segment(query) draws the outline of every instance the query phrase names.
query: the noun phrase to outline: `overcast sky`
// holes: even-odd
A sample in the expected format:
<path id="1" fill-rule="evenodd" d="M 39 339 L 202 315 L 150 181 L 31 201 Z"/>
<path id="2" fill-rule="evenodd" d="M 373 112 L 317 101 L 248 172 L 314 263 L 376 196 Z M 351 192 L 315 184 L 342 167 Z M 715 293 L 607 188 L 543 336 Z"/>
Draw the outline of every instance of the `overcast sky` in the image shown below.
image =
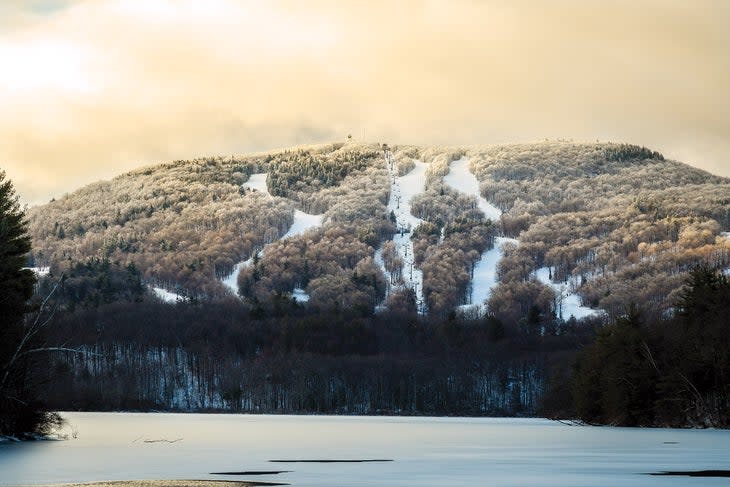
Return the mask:
<path id="1" fill-rule="evenodd" d="M 373 142 L 457 145 L 530 141 L 548 138 L 627 141 L 649 146 L 672 158 L 730 177 L 730 1 L 615 0 L 405 1 L 315 1 L 297 2 L 218 0 L 0 0 L 0 168 L 6 170 L 26 203 L 44 202 L 94 180 L 108 178 L 135 167 L 175 159 L 248 152 L 305 143 L 344 139 L 347 134 Z"/>

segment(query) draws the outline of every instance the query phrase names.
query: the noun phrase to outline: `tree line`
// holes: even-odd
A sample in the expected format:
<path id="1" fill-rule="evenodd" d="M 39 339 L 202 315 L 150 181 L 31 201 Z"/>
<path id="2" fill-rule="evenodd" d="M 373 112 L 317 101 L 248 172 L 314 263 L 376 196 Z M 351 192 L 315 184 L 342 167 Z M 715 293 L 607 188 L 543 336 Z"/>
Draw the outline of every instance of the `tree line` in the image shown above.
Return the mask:
<path id="1" fill-rule="evenodd" d="M 595 341 L 581 351 L 572 369 L 563 369 L 551 382 L 545 401 L 547 415 L 560 418 L 578 418 L 588 424 L 606 424 L 627 426 L 711 427 L 730 428 L 730 343 L 727 338 L 730 327 L 727 317 L 730 312 L 730 282 L 725 274 L 708 266 L 699 266 L 691 272 L 681 296 L 676 315 L 669 319 L 647 318 L 635 307 L 598 332 Z"/>
<path id="2" fill-rule="evenodd" d="M 69 344 L 87 353 L 57 356 L 48 371 L 47 398 L 51 406 L 58 409 L 228 411 L 286 413 L 478 415 L 536 415 L 545 385 L 546 364 L 586 339 L 586 330 L 577 327 L 561 336 L 527 335 L 520 328 L 492 320 L 464 320 L 453 316 L 440 320 L 425 319 L 413 313 L 363 316 L 347 311 L 312 312 L 289 301 L 263 315 L 235 301 L 204 306 L 191 304 L 168 305 L 149 301 L 141 303 L 119 302 L 59 315 L 53 329 L 54 338 L 73 337 Z"/>

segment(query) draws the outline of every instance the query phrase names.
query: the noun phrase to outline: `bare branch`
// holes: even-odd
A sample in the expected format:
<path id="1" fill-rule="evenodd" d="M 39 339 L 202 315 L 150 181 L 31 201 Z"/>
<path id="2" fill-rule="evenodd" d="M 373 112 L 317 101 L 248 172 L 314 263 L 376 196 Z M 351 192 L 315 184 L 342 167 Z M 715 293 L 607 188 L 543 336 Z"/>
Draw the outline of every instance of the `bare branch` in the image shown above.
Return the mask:
<path id="1" fill-rule="evenodd" d="M 42 352 L 52 352 L 56 351 L 63 352 L 68 352 L 80 354 L 86 354 L 96 356 L 103 356 L 97 353 L 88 351 L 84 349 L 79 349 L 64 347 L 42 347 L 28 350 L 21 352 L 19 356 L 23 356 L 28 354 Z"/>
<path id="2" fill-rule="evenodd" d="M 53 317 L 58 306 L 56 305 L 48 318 L 38 326 L 43 313 L 43 311 L 50 299 L 65 279 L 65 275 L 63 273 L 49 294 L 45 298 L 42 303 L 33 322 L 24 334 L 13 355 L 5 366 L 3 376 L 0 382 L 0 391 L 4 388 L 11 371 L 19 357 L 24 356 L 24 349 L 30 340 L 44 327 L 48 325 Z"/>
<path id="3" fill-rule="evenodd" d="M 642 340 L 642 345 L 644 349 L 644 353 L 645 357 L 650 363 L 657 373 L 659 373 L 660 372 L 652 353 L 650 348 L 646 342 Z"/>

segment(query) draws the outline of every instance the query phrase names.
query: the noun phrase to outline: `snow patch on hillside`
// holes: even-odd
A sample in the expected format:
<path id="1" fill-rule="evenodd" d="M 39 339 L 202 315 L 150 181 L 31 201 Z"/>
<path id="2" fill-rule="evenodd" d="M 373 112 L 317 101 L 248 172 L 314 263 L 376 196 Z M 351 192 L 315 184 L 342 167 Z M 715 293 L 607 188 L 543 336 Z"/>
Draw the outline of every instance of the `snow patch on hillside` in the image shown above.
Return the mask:
<path id="1" fill-rule="evenodd" d="M 475 266 L 473 273 L 469 300 L 469 304 L 459 306 L 458 310 L 466 314 L 476 314 L 476 316 L 483 316 L 486 312 L 486 302 L 491 295 L 492 290 L 498 283 L 497 267 L 499 262 L 504 254 L 504 248 L 505 244 L 519 245 L 517 239 L 502 237 L 496 237 L 493 248 L 483 253 L 480 259 Z"/>
<path id="2" fill-rule="evenodd" d="M 306 213 L 295 209 L 294 220 L 288 231 L 281 239 L 284 239 L 300 235 L 311 229 L 321 226 L 323 223 L 324 214 L 318 214 L 320 215 Z"/>
<path id="3" fill-rule="evenodd" d="M 233 295 L 238 295 L 238 277 L 242 269 L 249 267 L 253 261 L 253 257 L 251 257 L 244 261 L 238 263 L 234 266 L 233 271 L 230 275 L 224 278 L 221 282 L 235 294 Z"/>
<path id="4" fill-rule="evenodd" d="M 497 284 L 497 266 L 504 253 L 503 245 L 507 243 L 518 245 L 518 240 L 509 238 L 499 237 L 495 239 L 493 248 L 484 252 L 475 266 L 473 270 L 470 295 L 468 304 L 457 307 L 460 312 L 467 314 L 475 314 L 481 317 L 486 311 L 485 301 L 489 299 L 492 290 Z M 486 218 L 494 222 L 499 222 L 502 214 L 501 210 L 489 202 L 481 195 L 479 182 L 475 175 L 469 170 L 469 162 L 466 156 L 449 164 L 449 173 L 443 178 L 443 182 L 455 190 L 474 196 L 477 200 L 478 206 Z"/>
<path id="5" fill-rule="evenodd" d="M 569 283 L 555 283 L 550 278 L 551 273 L 549 267 L 544 267 L 537 270 L 534 274 L 538 281 L 550 287 L 555 291 L 557 298 L 557 307 L 556 311 L 559 318 L 563 319 L 567 319 L 573 316 L 577 319 L 593 316 L 601 315 L 605 311 L 583 306 L 579 295 L 575 293 L 571 292 L 571 287 Z"/>
<path id="6" fill-rule="evenodd" d="M 386 270 L 383 260 L 382 244 L 375 254 L 375 261 L 381 268 L 388 279 L 385 300 L 393 291 L 404 288 L 414 289 L 419 313 L 425 313 L 425 302 L 423 296 L 423 278 L 422 271 L 416 267 L 413 253 L 412 231 L 423 221 L 413 215 L 411 202 L 414 197 L 425 190 L 426 179 L 425 175 L 428 164 L 418 161 L 414 161 L 415 165 L 411 171 L 402 177 L 398 175 L 394 160 L 390 156 L 386 157 L 391 185 L 389 198 L 386 211 L 395 215 L 397 231 L 392 240 L 395 244 L 397 253 L 403 263 L 401 279 L 397 280 Z M 382 304 L 376 308 L 380 310 L 385 309 Z"/>
<path id="7" fill-rule="evenodd" d="M 38 277 L 42 277 L 48 275 L 50 271 L 50 267 L 26 267 L 22 269 L 25 270 L 31 270 Z"/>
<path id="8" fill-rule="evenodd" d="M 267 173 L 253 173 L 249 178 L 243 185 L 244 188 L 251 189 L 264 193 L 271 196 L 268 190 L 267 183 Z"/>
<path id="9" fill-rule="evenodd" d="M 463 157 L 460 159 L 452 162 L 449 167 L 449 173 L 443 179 L 444 183 L 456 190 L 476 197 L 478 202 L 478 206 L 487 219 L 498 222 L 502 214 L 501 210 L 486 200 L 481 194 L 479 182 L 475 176 L 469 169 L 469 163 L 468 158 Z"/>
<path id="10" fill-rule="evenodd" d="M 300 235 L 311 229 L 316 228 L 322 225 L 324 220 L 324 214 L 309 214 L 299 210 L 295 210 L 293 222 L 286 233 L 281 238 L 282 240 Z M 232 291 L 234 295 L 238 296 L 238 277 L 242 269 L 249 267 L 253 262 L 253 256 L 235 265 L 231 274 L 221 280 L 224 285 Z M 255 173 L 250 176 L 248 181 L 242 185 L 243 187 L 261 192 L 271 197 L 266 183 L 267 173 Z M 308 294 L 305 299 L 306 293 L 300 289 L 297 297 L 298 301 L 303 302 L 308 300 Z M 257 252 L 259 258 L 263 256 L 265 247 Z"/>
<path id="11" fill-rule="evenodd" d="M 158 298 L 167 303 L 175 303 L 184 301 L 184 298 L 178 294 L 169 291 L 163 288 L 157 287 L 151 287 L 152 291 Z"/>
<path id="12" fill-rule="evenodd" d="M 414 167 L 410 172 L 403 176 L 398 176 L 393 173 L 392 185 L 392 189 L 388 205 L 388 210 L 393 210 L 396 216 L 397 222 L 401 228 L 412 229 L 424 221 L 412 215 L 412 206 L 411 202 L 414 197 L 425 190 L 426 179 L 425 174 L 429 165 L 420 161 L 414 161 Z"/>
<path id="13" fill-rule="evenodd" d="M 295 288 L 292 293 L 291 295 L 296 301 L 300 303 L 304 302 L 308 302 L 310 298 L 309 295 L 304 289 L 300 288 Z"/>

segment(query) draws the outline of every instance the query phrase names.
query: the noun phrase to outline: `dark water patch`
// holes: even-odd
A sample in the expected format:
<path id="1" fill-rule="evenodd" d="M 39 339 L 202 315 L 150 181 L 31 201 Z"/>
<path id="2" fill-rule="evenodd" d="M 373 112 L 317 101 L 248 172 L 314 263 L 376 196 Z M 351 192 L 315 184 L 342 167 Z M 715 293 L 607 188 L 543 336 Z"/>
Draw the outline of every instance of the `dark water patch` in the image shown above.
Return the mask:
<path id="1" fill-rule="evenodd" d="M 392 462 L 395 460 L 389 459 L 304 459 L 302 460 L 269 460 L 269 462 L 276 463 L 361 463 L 384 462 Z"/>
<path id="2" fill-rule="evenodd" d="M 275 475 L 285 473 L 289 473 L 293 471 L 230 471 L 228 472 L 211 472 L 210 475 L 236 475 L 234 476 L 243 475 L 257 476 L 262 475 Z"/>
<path id="3" fill-rule="evenodd" d="M 668 471 L 655 473 L 651 473 L 648 475 L 657 476 L 678 476 L 701 477 L 721 477 L 730 478 L 730 470 L 701 470 L 699 471 Z"/>
<path id="4" fill-rule="evenodd" d="M 280 486 L 288 486 L 292 484 L 286 483 L 268 482 L 256 481 L 252 481 L 241 479 L 242 480 L 228 481 L 213 481 L 237 486 L 239 485 L 247 487 L 257 487 Z"/>

